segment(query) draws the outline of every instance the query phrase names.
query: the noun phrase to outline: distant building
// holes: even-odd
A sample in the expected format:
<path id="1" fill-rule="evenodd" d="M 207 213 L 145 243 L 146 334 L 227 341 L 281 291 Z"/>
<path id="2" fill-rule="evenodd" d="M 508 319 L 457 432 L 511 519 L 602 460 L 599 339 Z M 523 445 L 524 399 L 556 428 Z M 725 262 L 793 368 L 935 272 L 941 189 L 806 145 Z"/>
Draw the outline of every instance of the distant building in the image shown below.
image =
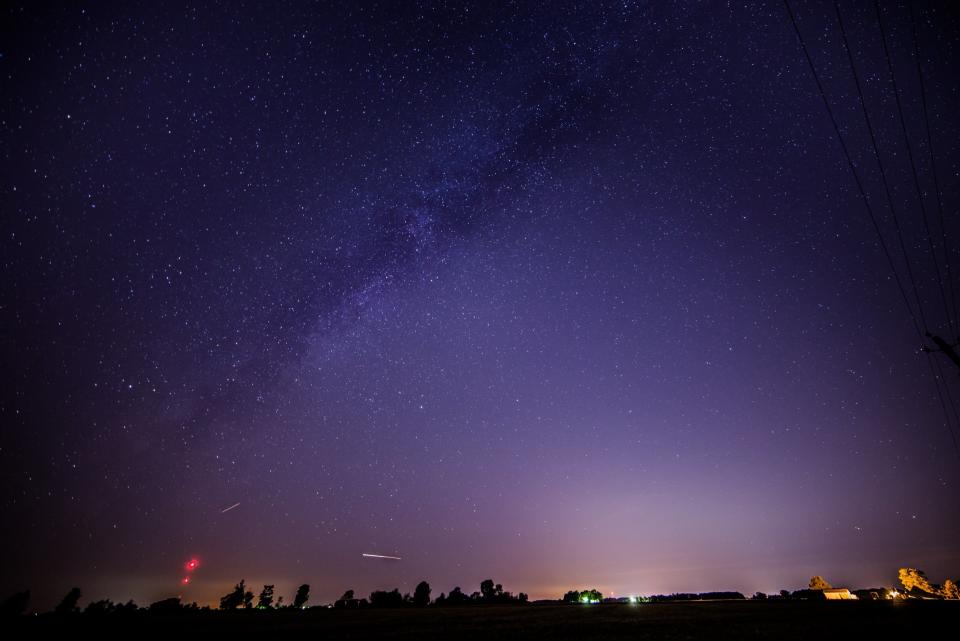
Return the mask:
<path id="1" fill-rule="evenodd" d="M 851 593 L 849 589 L 843 588 L 832 588 L 823 590 L 824 597 L 828 600 L 856 600 L 857 596 Z"/>

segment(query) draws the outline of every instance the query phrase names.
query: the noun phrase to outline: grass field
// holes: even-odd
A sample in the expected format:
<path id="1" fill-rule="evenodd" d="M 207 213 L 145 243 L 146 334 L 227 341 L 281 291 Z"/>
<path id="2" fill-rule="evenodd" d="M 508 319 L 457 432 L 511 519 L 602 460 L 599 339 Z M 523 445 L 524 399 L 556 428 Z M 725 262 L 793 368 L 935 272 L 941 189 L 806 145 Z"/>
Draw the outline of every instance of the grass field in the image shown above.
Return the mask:
<path id="1" fill-rule="evenodd" d="M 302 639 L 331 640 L 372 639 L 403 640 L 474 640 L 529 639 L 558 641 L 568 639 L 776 639 L 788 640 L 859 639 L 920 639 L 953 638 L 960 620 L 960 602 L 929 601 L 893 602 L 700 602 L 632 605 L 502 606 L 384 610 L 343 610 L 199 612 L 178 615 L 82 616 L 57 617 L 50 615 L 24 617 L 5 626 L 16 628 L 16 639 L 81 637 L 134 639 L 138 637 Z"/>

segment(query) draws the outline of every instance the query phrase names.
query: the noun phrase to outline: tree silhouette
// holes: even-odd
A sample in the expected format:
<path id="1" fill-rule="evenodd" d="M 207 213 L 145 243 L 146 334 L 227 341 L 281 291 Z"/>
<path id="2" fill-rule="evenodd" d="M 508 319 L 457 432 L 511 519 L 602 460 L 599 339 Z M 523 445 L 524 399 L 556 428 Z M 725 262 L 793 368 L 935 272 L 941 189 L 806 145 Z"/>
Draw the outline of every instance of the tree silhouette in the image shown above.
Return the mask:
<path id="1" fill-rule="evenodd" d="M 814 575 L 810 580 L 809 585 L 809 589 L 816 590 L 823 590 L 832 589 L 832 586 L 822 577 L 818 575 Z"/>
<path id="2" fill-rule="evenodd" d="M 496 588 L 494 583 L 492 579 L 487 579 L 482 581 L 480 585 L 480 592 L 483 599 L 488 600 L 493 600 L 496 595 Z"/>
<path id="3" fill-rule="evenodd" d="M 259 609 L 272 609 L 274 587 L 276 586 L 272 585 L 264 585 L 259 597 L 257 607 Z"/>
<path id="4" fill-rule="evenodd" d="M 594 589 L 586 590 L 580 593 L 580 598 L 581 602 L 586 602 L 591 603 L 600 602 L 603 598 L 601 592 L 595 588 Z"/>
<path id="5" fill-rule="evenodd" d="M 3 601 L 0 605 L 0 616 L 20 616 L 26 609 L 30 599 L 30 590 L 15 593 Z"/>
<path id="6" fill-rule="evenodd" d="M 404 605 L 404 599 L 397 588 L 389 592 L 380 590 L 372 592 L 370 596 L 370 606 L 383 608 L 390 607 L 399 607 Z"/>
<path id="7" fill-rule="evenodd" d="M 120 603 L 114 605 L 113 612 L 117 614 L 124 614 L 133 613 L 137 612 L 139 608 L 135 602 L 131 599 L 124 604 L 118 604 Z"/>
<path id="8" fill-rule="evenodd" d="M 77 604 L 82 595 L 81 591 L 78 587 L 74 587 L 67 593 L 59 605 L 55 608 L 55 612 L 59 614 L 77 612 Z"/>
<path id="9" fill-rule="evenodd" d="M 466 603 L 469 601 L 469 597 L 462 592 L 460 587 L 458 585 L 446 596 L 446 603 L 450 605 L 458 605 Z"/>
<path id="10" fill-rule="evenodd" d="M 588 603 L 599 602 L 602 598 L 602 593 L 595 589 L 581 591 L 571 590 L 564 594 L 563 601 L 569 603 Z"/>
<path id="11" fill-rule="evenodd" d="M 149 609 L 150 614 L 167 614 L 180 612 L 183 608 L 179 597 L 172 597 L 150 604 Z"/>
<path id="12" fill-rule="evenodd" d="M 310 586 L 307 584 L 302 584 L 298 589 L 294 599 L 293 606 L 296 609 L 302 609 L 308 600 L 309 596 Z"/>
<path id="13" fill-rule="evenodd" d="M 417 606 L 427 606 L 430 602 L 430 598 L 431 588 L 428 582 L 422 581 L 416 586 L 413 598 L 413 604 Z"/>
<path id="14" fill-rule="evenodd" d="M 104 599 L 89 603 L 84 610 L 84 615 L 98 615 L 107 614 L 113 612 L 116 608 L 115 604 L 109 599 Z"/>
<path id="15" fill-rule="evenodd" d="M 221 598 L 220 605 L 220 609 L 236 609 L 242 605 L 246 606 L 252 600 L 253 596 L 252 592 L 246 592 L 245 581 L 241 580 L 234 588 L 231 592 Z"/>

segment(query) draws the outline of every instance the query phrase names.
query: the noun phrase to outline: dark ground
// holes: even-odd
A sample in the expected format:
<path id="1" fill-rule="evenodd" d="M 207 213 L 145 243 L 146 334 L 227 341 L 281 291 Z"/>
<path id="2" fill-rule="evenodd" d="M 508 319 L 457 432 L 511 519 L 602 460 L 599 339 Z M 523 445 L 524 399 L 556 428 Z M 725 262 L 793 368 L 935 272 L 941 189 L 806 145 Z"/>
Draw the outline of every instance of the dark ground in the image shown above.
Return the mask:
<path id="1" fill-rule="evenodd" d="M 8 639 L 73 638 L 187 638 L 397 639 L 411 640 L 468 639 L 541 639 L 553 641 L 567 639 L 846 639 L 921 639 L 954 638 L 960 618 L 960 602 L 707 602 L 625 605 L 513 606 L 343 611 L 339 610 L 202 612 L 173 615 L 65 616 L 44 615 L 24 617 L 12 625 L 16 636 L 3 635 Z"/>

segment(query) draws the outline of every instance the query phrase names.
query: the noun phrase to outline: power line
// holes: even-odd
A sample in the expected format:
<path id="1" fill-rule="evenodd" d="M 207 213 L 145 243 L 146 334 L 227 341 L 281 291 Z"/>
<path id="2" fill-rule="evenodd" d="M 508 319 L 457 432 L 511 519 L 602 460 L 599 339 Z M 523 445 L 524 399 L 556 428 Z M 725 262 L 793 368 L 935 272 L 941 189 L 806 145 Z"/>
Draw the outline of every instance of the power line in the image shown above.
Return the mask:
<path id="1" fill-rule="evenodd" d="M 946 318 L 952 334 L 956 335 L 948 306 L 933 242 L 916 166 L 913 156 L 892 63 L 887 45 L 881 10 L 878 0 L 874 0 L 874 5 L 877 16 L 882 46 L 888 69 L 902 131 L 921 212 Z M 869 119 L 841 17 L 839 3 L 835 1 L 835 7 L 844 45 L 857 86 L 858 94 L 873 146 L 902 249 L 919 307 L 920 301 L 916 283 L 913 277 L 900 229 L 873 131 Z M 953 413 L 954 420 L 960 424 L 960 418 L 947 382 L 943 377 L 942 367 L 939 360 L 934 359 L 928 350 L 927 355 L 938 393 L 956 455 L 960 461 L 960 448 L 941 393 L 941 382 Z M 923 319 L 923 311 L 921 306 L 920 313 Z M 929 331 L 925 333 L 933 338 Z"/>
<path id="2" fill-rule="evenodd" d="M 888 247 L 851 156 L 841 133 L 836 119 L 820 79 L 799 28 L 788 0 L 783 0 L 807 62 L 828 115 L 834 131 L 865 207 L 901 296 L 913 324 L 922 342 L 923 334 L 903 285 Z"/>
<path id="3" fill-rule="evenodd" d="M 905 263 L 908 276 L 911 282 L 921 322 L 925 331 L 929 333 L 929 327 L 925 316 L 916 281 L 914 277 L 895 207 L 874 131 L 866 106 L 861 85 L 847 37 L 838 2 L 835 1 L 834 5 L 844 47 L 855 83 L 860 106 L 864 117 L 886 196 Z"/>
<path id="4" fill-rule="evenodd" d="M 882 47 L 886 61 L 905 145 L 910 164 L 913 181 L 919 203 L 931 257 L 933 263 L 945 315 L 952 337 L 956 336 L 954 325 L 947 302 L 940 269 L 932 239 L 928 218 L 917 170 L 908 134 L 894 70 L 888 48 L 883 23 L 882 14 L 878 0 L 874 0 L 874 5 L 877 16 L 881 39 Z"/>
<path id="5" fill-rule="evenodd" d="M 915 57 L 920 87 L 920 92 L 927 142 L 940 222 L 942 241 L 944 252 L 946 277 L 950 293 L 954 320 L 960 321 L 960 315 L 958 315 L 955 289 L 951 271 L 949 246 L 947 242 L 946 229 L 942 194 L 939 183 L 928 112 L 925 86 L 920 55 L 918 32 L 914 12 L 912 0 L 908 4 L 909 6 Z M 959 335 L 955 334 L 951 338 L 956 341 Z"/>
<path id="6" fill-rule="evenodd" d="M 825 108 L 838 141 L 840 145 L 865 207 L 902 298 L 915 329 L 922 342 L 925 334 L 921 330 L 895 265 L 846 144 L 840 131 L 837 121 L 798 25 L 794 14 L 788 0 L 784 0 L 784 4 Z M 927 354 L 928 362 L 940 400 L 947 428 L 950 434 L 958 459 L 960 459 L 960 452 L 950 415 L 940 385 L 941 380 L 957 423 L 960 424 L 960 417 L 946 381 L 942 378 L 942 368 L 937 360 L 933 358 L 928 350 L 924 349 Z M 844 44 L 853 69 L 852 61 L 844 32 Z M 882 168 L 874 139 L 874 147 L 878 162 Z M 861 91 L 860 95 L 861 105 L 866 113 Z M 901 235 L 901 246 L 906 254 Z M 839 7 L 836 7 L 839 20 Z M 914 290 L 916 294 L 916 285 L 914 280 Z M 859 79 L 857 85 L 859 93 Z M 909 262 L 906 263 L 909 271 Z"/>

